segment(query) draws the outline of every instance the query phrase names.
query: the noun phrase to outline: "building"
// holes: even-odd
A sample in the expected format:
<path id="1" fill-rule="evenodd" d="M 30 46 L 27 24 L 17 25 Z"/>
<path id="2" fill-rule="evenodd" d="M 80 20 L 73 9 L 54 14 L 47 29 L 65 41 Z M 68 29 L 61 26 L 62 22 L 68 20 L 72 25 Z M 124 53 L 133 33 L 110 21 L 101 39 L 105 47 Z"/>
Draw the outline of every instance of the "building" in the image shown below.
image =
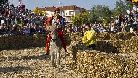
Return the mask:
<path id="1" fill-rule="evenodd" d="M 71 21 L 71 17 L 75 16 L 75 15 L 84 11 L 85 11 L 85 9 L 80 7 L 75 6 L 77 5 L 72 5 L 70 6 L 64 6 L 58 7 L 60 10 L 60 14 L 65 18 L 67 23 L 73 22 Z M 52 7 L 38 8 L 41 9 L 41 10 L 46 12 L 46 16 L 48 17 L 52 17 L 50 16 L 54 15 L 54 9 L 57 7 L 53 6 Z"/>

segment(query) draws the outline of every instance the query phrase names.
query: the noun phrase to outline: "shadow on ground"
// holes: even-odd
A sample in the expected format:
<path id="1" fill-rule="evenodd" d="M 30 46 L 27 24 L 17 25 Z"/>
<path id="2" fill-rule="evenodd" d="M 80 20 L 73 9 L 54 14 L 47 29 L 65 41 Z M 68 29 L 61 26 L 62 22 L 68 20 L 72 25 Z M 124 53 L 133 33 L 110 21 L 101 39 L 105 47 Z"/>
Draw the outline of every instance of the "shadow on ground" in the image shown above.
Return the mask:
<path id="1" fill-rule="evenodd" d="M 24 67 L 19 66 L 15 67 L 0 67 L 0 73 L 4 73 L 13 72 L 17 73 L 18 71 L 19 73 L 22 72 L 24 70 L 32 70 L 32 69 L 28 67 Z"/>
<path id="2" fill-rule="evenodd" d="M 94 50 L 102 52 L 111 53 L 119 53 L 118 47 L 113 46 L 113 44 L 109 42 L 103 41 L 98 41 L 96 45 L 96 48 L 95 49 L 91 49 L 87 47 L 83 44 L 82 43 L 78 43 L 76 46 L 78 51 L 79 50 L 84 50 L 82 51 L 87 50 Z"/>
<path id="3" fill-rule="evenodd" d="M 94 49 L 101 52 L 112 53 L 120 53 L 118 49 L 120 46 L 117 47 L 113 46 L 114 45 L 110 42 L 103 41 L 99 41 L 98 43 L 97 41 L 96 49 Z"/>
<path id="4" fill-rule="evenodd" d="M 13 61 L 16 60 L 14 61 L 21 60 L 37 60 L 35 59 L 43 60 L 47 60 L 51 57 L 49 55 L 43 54 L 45 55 L 34 56 L 36 55 L 32 56 L 21 56 L 20 58 L 18 57 L 7 57 L 9 58 L 4 57 L 0 57 L 0 61 L 9 60 L 9 61 Z"/>
<path id="5" fill-rule="evenodd" d="M 51 57 L 49 55 L 43 54 L 45 55 L 35 56 L 22 56 L 20 60 L 22 59 L 25 60 L 32 60 L 30 59 L 35 60 L 37 59 L 42 60 L 47 60 Z"/>

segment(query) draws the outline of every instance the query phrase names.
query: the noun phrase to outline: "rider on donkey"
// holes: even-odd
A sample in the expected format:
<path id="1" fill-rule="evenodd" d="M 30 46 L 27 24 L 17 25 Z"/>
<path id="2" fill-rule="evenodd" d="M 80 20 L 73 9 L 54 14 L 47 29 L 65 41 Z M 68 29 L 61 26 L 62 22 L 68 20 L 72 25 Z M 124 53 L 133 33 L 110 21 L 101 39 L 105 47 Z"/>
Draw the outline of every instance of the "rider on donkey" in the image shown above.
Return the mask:
<path id="1" fill-rule="evenodd" d="M 49 24 L 49 27 L 48 25 L 47 30 L 49 30 L 49 34 L 47 35 L 46 42 L 46 48 L 45 46 L 46 50 L 46 53 L 51 55 L 51 58 L 52 66 L 54 66 L 58 65 L 59 67 L 60 63 L 60 57 L 61 49 L 64 48 L 65 52 L 67 52 L 66 47 L 65 41 L 64 38 L 64 33 L 63 35 L 61 20 L 63 17 L 59 15 L 60 11 L 60 9 L 58 8 L 56 8 L 55 11 L 54 17 L 53 15 L 52 18 L 50 22 L 53 24 Z"/>

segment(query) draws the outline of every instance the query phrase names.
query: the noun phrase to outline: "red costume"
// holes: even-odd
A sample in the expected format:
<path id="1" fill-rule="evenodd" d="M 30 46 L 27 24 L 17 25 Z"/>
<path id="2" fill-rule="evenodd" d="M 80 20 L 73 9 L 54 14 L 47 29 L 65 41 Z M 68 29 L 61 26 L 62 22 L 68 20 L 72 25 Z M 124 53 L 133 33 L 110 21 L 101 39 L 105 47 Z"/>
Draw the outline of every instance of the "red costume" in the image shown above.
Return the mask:
<path id="1" fill-rule="evenodd" d="M 46 26 L 48 26 L 52 25 L 52 20 L 53 18 L 52 17 L 48 17 L 46 21 L 45 20 Z"/>
<path id="2" fill-rule="evenodd" d="M 65 51 L 67 51 L 66 48 L 66 46 L 64 36 L 62 29 L 63 28 L 57 28 L 56 31 L 58 33 L 58 37 L 59 37 L 62 43 L 62 45 Z M 46 40 L 46 48 L 45 46 L 47 54 L 49 54 L 50 42 L 52 38 L 50 33 L 49 35 L 48 33 Z M 52 26 L 52 19 L 53 21 L 54 17 L 48 17 L 48 18 L 45 23 L 46 23 L 46 28 L 48 26 Z M 60 16 L 56 19 L 56 21 L 60 26 L 60 23 L 62 16 L 58 15 Z M 55 13 L 59 13 L 60 11 L 60 9 L 59 8 L 55 8 Z"/>
<path id="3" fill-rule="evenodd" d="M 59 37 L 62 43 L 63 49 L 64 47 L 65 52 L 67 52 L 66 47 L 66 45 L 63 32 L 62 29 L 63 28 L 60 28 L 56 29 L 57 34 L 58 32 L 58 37 Z M 45 48 L 48 55 L 49 53 L 50 49 L 49 51 L 50 46 L 50 42 L 52 38 L 50 33 L 49 35 L 48 33 L 46 40 L 46 47 Z"/>
<path id="4" fill-rule="evenodd" d="M 49 54 L 49 53 L 50 49 L 49 51 L 50 46 L 50 42 L 52 38 L 49 33 L 46 38 L 46 43 L 45 50 L 46 48 L 46 53 Z"/>
<path id="5" fill-rule="evenodd" d="M 61 40 L 63 48 L 64 48 L 65 52 L 67 52 L 66 48 L 65 37 L 64 39 L 64 34 L 62 30 L 62 28 L 59 28 L 55 31 L 57 31 L 58 35 Z"/>

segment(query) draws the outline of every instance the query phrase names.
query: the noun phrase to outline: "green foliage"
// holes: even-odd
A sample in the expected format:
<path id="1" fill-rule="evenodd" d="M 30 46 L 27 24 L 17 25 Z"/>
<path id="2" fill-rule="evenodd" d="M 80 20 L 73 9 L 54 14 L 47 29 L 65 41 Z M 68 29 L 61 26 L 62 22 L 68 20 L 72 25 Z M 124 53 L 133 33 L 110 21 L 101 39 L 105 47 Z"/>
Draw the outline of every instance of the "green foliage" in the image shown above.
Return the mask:
<path id="1" fill-rule="evenodd" d="M 118 16 L 127 14 L 126 11 L 127 10 L 128 10 L 132 9 L 133 5 L 131 2 L 127 1 L 118 0 L 120 1 L 116 1 L 116 6 L 113 12 L 113 16 Z"/>
<path id="2" fill-rule="evenodd" d="M 89 18 L 90 14 L 87 12 L 83 12 L 79 14 L 78 14 L 73 17 L 72 16 L 73 25 L 78 25 L 76 26 L 81 25 L 87 23 L 91 22 L 90 21 Z"/>
<path id="3" fill-rule="evenodd" d="M 94 6 L 90 12 L 84 12 L 73 17 L 72 20 L 74 25 L 81 25 L 87 23 L 94 23 L 95 21 L 99 22 L 106 23 L 110 22 L 110 20 L 112 13 L 108 6 L 98 5 L 96 6 Z"/>
<path id="4" fill-rule="evenodd" d="M 94 23 L 95 21 L 104 23 L 108 23 L 110 20 L 112 13 L 108 6 L 98 5 L 97 5 L 93 7 L 90 14 L 91 22 Z"/>

